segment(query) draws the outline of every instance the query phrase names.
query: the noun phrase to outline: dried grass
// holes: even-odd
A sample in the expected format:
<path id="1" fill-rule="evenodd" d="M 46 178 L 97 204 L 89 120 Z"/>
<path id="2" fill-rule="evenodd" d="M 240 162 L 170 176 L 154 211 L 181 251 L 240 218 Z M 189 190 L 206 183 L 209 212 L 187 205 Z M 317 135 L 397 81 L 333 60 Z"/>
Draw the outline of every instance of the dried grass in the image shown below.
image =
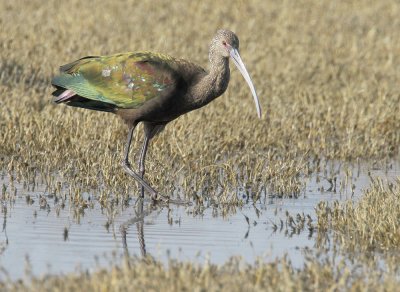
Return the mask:
<path id="1" fill-rule="evenodd" d="M 167 268 L 161 264 L 150 259 L 140 261 L 134 260 L 130 261 L 128 265 L 112 268 L 111 271 L 103 270 L 91 274 L 83 273 L 61 276 L 49 276 L 11 283 L 0 283 L 0 288 L 12 291 L 146 291 L 280 291 L 395 291 L 398 286 L 398 282 L 394 273 L 383 274 L 379 271 L 374 271 L 365 266 L 357 269 L 349 269 L 342 261 L 335 269 L 331 260 L 321 261 L 317 258 L 308 259 L 303 269 L 294 269 L 290 263 L 284 258 L 271 264 L 259 263 L 253 266 L 234 259 L 221 266 L 206 264 L 201 266 L 190 263 L 185 263 L 170 261 Z"/>
<path id="2" fill-rule="evenodd" d="M 400 243 L 400 179 L 393 183 L 386 183 L 381 179 L 376 179 L 372 181 L 371 185 L 358 202 L 350 201 L 342 203 L 337 202 L 330 204 L 322 201 L 316 208 L 318 219 L 317 225 L 320 239 L 326 238 L 326 233 L 332 230 L 335 243 L 351 252 L 385 252 L 398 254 Z"/>
<path id="3" fill-rule="evenodd" d="M 206 66 L 208 43 L 217 29 L 224 27 L 236 31 L 241 41 L 241 53 L 258 91 L 265 114 L 262 120 L 257 120 L 249 90 L 238 73 L 233 71 L 230 85 L 225 95 L 205 108 L 188 114 L 171 123 L 152 145 L 147 162 L 147 179 L 165 194 L 179 194 L 201 203 L 208 199 L 220 206 L 242 204 L 237 191 L 245 188 L 255 200 L 265 188 L 268 194 L 279 196 L 297 195 L 304 189 L 304 179 L 319 168 L 321 159 L 349 160 L 358 159 L 384 159 L 398 157 L 400 146 L 400 36 L 400 5 L 398 1 L 260 1 L 157 1 L 153 0 L 131 1 L 0 1 L 0 169 L 11 178 L 31 185 L 46 183 L 50 192 L 66 192 L 79 203 L 81 190 L 92 189 L 100 201 L 137 194 L 137 187 L 124 173 L 119 164 L 127 129 L 114 115 L 53 105 L 50 101 L 50 80 L 61 65 L 87 55 L 109 54 L 122 51 L 153 50 L 189 59 Z M 131 290 L 163 289 L 168 290 L 299 290 L 395 290 L 398 285 L 398 275 L 378 271 L 372 272 L 362 265 L 361 276 L 354 275 L 347 267 L 333 271 L 331 262 L 322 262 L 312 259 L 302 269 L 296 270 L 283 259 L 274 264 L 262 264 L 240 268 L 231 262 L 219 267 L 210 265 L 202 267 L 181 263 L 171 263 L 167 270 L 155 262 L 134 262 L 131 266 L 93 273 L 36 279 L 29 283 L 0 284 L 14 290 Z M 335 205 L 325 215 L 326 205 L 319 214 L 319 232 L 331 227 L 338 235 L 342 246 L 364 250 L 393 249 L 398 248 L 398 185 L 383 188 L 378 181 L 358 204 Z M 136 135 L 133 147 L 138 149 L 142 136 Z"/>
<path id="4" fill-rule="evenodd" d="M 39 171 L 47 182 L 56 174 L 73 186 L 97 189 L 103 196 L 132 194 L 132 180 L 126 177 L 119 165 L 127 129 L 114 115 L 58 106 L 51 103 L 49 81 L 60 65 L 86 55 L 107 54 L 121 51 L 149 49 L 186 58 L 207 66 L 207 46 L 216 29 L 226 27 L 236 31 L 240 38 L 242 56 L 254 80 L 265 112 L 263 120 L 257 120 L 249 91 L 239 74 L 234 72 L 227 93 L 209 106 L 182 117 L 168 125 L 166 130 L 152 144 L 148 161 L 147 180 L 169 195 L 178 187 L 184 190 L 182 195 L 192 199 L 201 198 L 237 204 L 237 188 L 251 187 L 255 197 L 264 186 L 273 195 L 299 194 L 304 185 L 300 177 L 311 171 L 304 164 L 311 158 L 345 159 L 364 158 L 386 158 L 398 155 L 400 142 L 400 90 L 398 85 L 400 80 L 400 41 L 398 33 L 400 5 L 395 1 L 350 1 L 335 4 L 328 1 L 232 1 L 228 7 L 225 1 L 179 2 L 146 1 L 116 2 L 48 1 L 1 1 L 0 68 L 0 131 L 1 135 L 0 168 L 9 170 L 12 176 L 25 181 L 33 180 Z M 134 146 L 138 150 L 141 135 L 136 135 Z"/>

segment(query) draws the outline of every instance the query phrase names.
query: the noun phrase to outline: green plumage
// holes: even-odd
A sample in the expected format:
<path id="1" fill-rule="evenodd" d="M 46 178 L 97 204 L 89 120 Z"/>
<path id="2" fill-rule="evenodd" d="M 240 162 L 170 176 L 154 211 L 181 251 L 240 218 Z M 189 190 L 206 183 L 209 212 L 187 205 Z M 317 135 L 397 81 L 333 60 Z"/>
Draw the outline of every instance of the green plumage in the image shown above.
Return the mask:
<path id="1" fill-rule="evenodd" d="M 58 88 L 71 90 L 79 96 L 95 102 L 95 104 L 104 103 L 120 108 L 137 108 L 149 100 L 173 89 L 176 83 L 175 77 L 176 73 L 172 66 L 175 60 L 169 56 L 147 52 L 137 52 L 135 53 L 126 53 L 109 56 L 91 57 L 86 57 L 61 67 L 60 69 L 61 73 L 52 79 L 52 84 Z"/>

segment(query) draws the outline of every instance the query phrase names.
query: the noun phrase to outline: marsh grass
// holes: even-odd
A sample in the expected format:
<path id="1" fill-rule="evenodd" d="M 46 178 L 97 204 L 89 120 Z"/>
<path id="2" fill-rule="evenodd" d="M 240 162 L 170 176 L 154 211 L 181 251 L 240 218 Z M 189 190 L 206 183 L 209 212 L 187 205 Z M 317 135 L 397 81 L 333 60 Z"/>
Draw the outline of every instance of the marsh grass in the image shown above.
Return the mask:
<path id="1" fill-rule="evenodd" d="M 344 262 L 334 264 L 331 259 L 321 259 L 317 256 L 309 258 L 302 269 L 293 268 L 292 264 L 285 258 L 276 261 L 268 264 L 261 262 L 254 265 L 249 265 L 238 259 L 234 258 L 225 264 L 219 266 L 206 263 L 202 265 L 172 261 L 168 262 L 168 267 L 150 258 L 142 260 L 132 259 L 124 265 L 91 273 L 77 273 L 64 276 L 47 276 L 40 278 L 31 278 L 25 281 L 0 283 L 0 288 L 12 291 L 147 291 L 283 291 L 395 291 L 398 286 L 398 280 L 395 273 L 384 273 L 374 270 L 367 266 L 352 268 L 347 267 Z"/>
<path id="2" fill-rule="evenodd" d="M 29 189 L 43 183 L 47 185 L 47 192 L 69 200 L 80 206 L 85 203 L 82 194 L 88 190 L 104 205 L 114 198 L 123 200 L 138 195 L 137 185 L 119 167 L 128 128 L 114 115 L 51 104 L 50 81 L 61 65 L 88 55 L 101 55 L 127 51 L 154 50 L 189 59 L 206 67 L 209 41 L 218 28 L 228 28 L 236 32 L 241 40 L 241 54 L 257 88 L 264 112 L 263 120 L 257 120 L 250 93 L 239 73 L 233 70 L 229 88 L 223 96 L 203 109 L 188 114 L 171 123 L 152 143 L 148 158 L 146 179 L 164 193 L 189 199 L 201 205 L 207 201 L 224 210 L 243 204 L 242 194 L 256 201 L 263 193 L 272 196 L 300 196 L 308 177 L 327 166 L 322 161 L 390 160 L 398 158 L 400 147 L 400 17 L 399 1 L 309 1 L 264 1 L 258 0 L 206 1 L 56 1 L 0 0 L 0 175 L 8 175 L 11 187 L 14 181 L 23 182 Z M 302 269 L 296 269 L 284 258 L 275 263 L 245 266 L 232 262 L 221 266 L 207 265 L 199 267 L 189 263 L 171 262 L 167 269 L 155 261 L 133 261 L 130 265 L 97 272 L 35 278 L 28 282 L 1 283 L 2 287 L 17 291 L 30 290 L 44 291 L 58 289 L 62 291 L 89 290 L 155 290 L 162 287 L 166 290 L 251 290 L 270 291 L 351 290 L 391 291 L 398 287 L 398 271 L 391 270 L 384 272 L 373 259 L 372 264 L 363 262 L 356 273 L 343 264 L 336 269 L 332 260 L 322 261 L 311 257 Z M 318 232 L 321 237 L 331 230 L 335 233 L 337 247 L 346 250 L 374 251 L 388 254 L 399 249 L 399 184 L 383 186 L 380 180 L 375 182 L 360 202 L 318 206 Z M 137 131 L 132 148 L 139 149 L 142 137 Z M 12 187 L 3 191 L 4 196 L 13 196 Z"/>
<path id="3" fill-rule="evenodd" d="M 255 1 L 233 1 L 228 9 L 223 1 L 167 3 L 161 1 L 93 2 L 72 1 L 60 3 L 56 1 L 1 1 L 0 68 L 0 131 L 1 135 L 0 168 L 9 170 L 10 177 L 31 182 L 39 172 L 53 189 L 58 182 L 67 182 L 73 186 L 97 191 L 98 197 L 137 195 L 136 185 L 121 171 L 120 163 L 127 127 L 113 115 L 51 104 L 50 80 L 60 65 L 83 56 L 149 49 L 189 59 L 207 67 L 208 44 L 217 28 L 226 27 L 236 31 L 240 38 L 242 55 L 256 85 L 264 111 L 263 120 L 257 120 L 249 91 L 237 72 L 233 71 L 230 86 L 225 95 L 203 109 L 188 114 L 171 123 L 152 144 L 147 165 L 147 180 L 166 194 L 173 194 L 179 187 L 182 196 L 196 201 L 213 200 L 221 204 L 238 204 L 237 189 L 251 188 L 255 197 L 264 187 L 273 195 L 298 195 L 304 187 L 303 179 L 312 170 L 306 167 L 308 159 L 353 159 L 358 158 L 379 159 L 398 156 L 400 142 L 400 88 L 399 36 L 397 32 L 400 8 L 397 1 L 352 1 L 333 5 L 330 1 L 301 1 L 269 2 Z M 135 136 L 134 148 L 139 149 L 142 137 L 139 130 Z"/>
<path id="4" fill-rule="evenodd" d="M 332 205 L 325 202 L 320 202 L 316 209 L 318 220 L 317 225 L 320 239 L 326 238 L 325 232 L 333 232 L 333 240 L 340 246 L 348 251 L 357 253 L 370 252 L 384 252 L 397 254 L 400 246 L 400 182 L 398 179 L 394 182 L 387 183 L 380 179 L 374 179 L 367 190 L 358 202 L 348 201 L 340 203 L 336 201 Z"/>

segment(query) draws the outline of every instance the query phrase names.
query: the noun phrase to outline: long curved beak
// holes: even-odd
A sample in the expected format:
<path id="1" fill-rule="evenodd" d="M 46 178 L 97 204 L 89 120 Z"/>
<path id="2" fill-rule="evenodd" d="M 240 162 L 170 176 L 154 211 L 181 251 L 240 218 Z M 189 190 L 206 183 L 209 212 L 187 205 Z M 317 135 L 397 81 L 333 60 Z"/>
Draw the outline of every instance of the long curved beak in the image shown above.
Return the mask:
<path id="1" fill-rule="evenodd" d="M 234 63 L 237 67 L 241 73 L 248 84 L 252 93 L 256 107 L 258 117 L 261 118 L 261 109 L 258 97 L 256 92 L 252 81 L 244 64 L 237 49 L 231 47 L 230 51 L 230 55 L 234 62 Z"/>

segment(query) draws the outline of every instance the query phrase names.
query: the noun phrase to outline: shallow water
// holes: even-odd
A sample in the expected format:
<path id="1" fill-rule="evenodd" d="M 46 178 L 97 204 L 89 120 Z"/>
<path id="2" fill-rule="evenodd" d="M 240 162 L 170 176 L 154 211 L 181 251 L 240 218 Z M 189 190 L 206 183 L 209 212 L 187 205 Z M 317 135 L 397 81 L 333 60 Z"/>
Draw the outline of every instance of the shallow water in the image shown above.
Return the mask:
<path id="1" fill-rule="evenodd" d="M 139 206 L 135 207 L 133 202 L 127 207 L 102 208 L 98 202 L 93 202 L 93 206 L 80 213 L 67 204 L 62 209 L 59 202 L 55 203 L 53 198 L 46 196 L 45 188 L 32 191 L 23 190 L 22 185 L 16 185 L 17 195 L 14 202 L 4 201 L 2 211 L 3 229 L 0 235 L 0 265 L 4 270 L 0 275 L 0 280 L 9 277 L 13 279 L 24 277 L 28 261 L 32 275 L 42 275 L 49 273 L 64 274 L 78 269 L 92 270 L 99 266 L 107 266 L 112 262 L 122 259 L 125 253 L 140 256 L 145 252 L 164 262 L 169 258 L 201 263 L 208 261 L 219 264 L 226 262 L 231 256 L 241 256 L 247 263 L 261 257 L 266 261 L 271 261 L 286 254 L 295 266 L 300 267 L 304 261 L 304 250 L 313 248 L 315 244 L 314 234 L 306 227 L 298 229 L 288 226 L 286 211 L 295 218 L 297 214 L 308 215 L 315 221 L 314 208 L 320 200 L 331 201 L 335 200 L 356 199 L 369 184 L 371 177 L 384 177 L 390 180 L 400 175 L 400 163 L 391 163 L 390 167 L 384 170 L 366 164 L 352 168 L 352 174 L 346 177 L 339 164 L 331 166 L 330 173 L 337 177 L 336 191 L 322 173 L 307 179 L 305 191 L 297 198 L 265 198 L 260 202 L 244 206 L 233 213 L 222 215 L 220 210 L 206 209 L 200 213 L 193 207 L 174 206 L 149 209 L 150 202 L 144 202 L 144 213 L 137 213 Z M 48 206 L 40 207 L 40 195 L 46 198 Z M 7 177 L 0 181 L 0 185 L 8 186 Z M 31 204 L 27 202 L 26 194 L 34 200 Z M 123 230 L 126 230 L 126 241 L 124 241 Z M 143 220 L 138 219 L 140 214 L 145 215 Z"/>

